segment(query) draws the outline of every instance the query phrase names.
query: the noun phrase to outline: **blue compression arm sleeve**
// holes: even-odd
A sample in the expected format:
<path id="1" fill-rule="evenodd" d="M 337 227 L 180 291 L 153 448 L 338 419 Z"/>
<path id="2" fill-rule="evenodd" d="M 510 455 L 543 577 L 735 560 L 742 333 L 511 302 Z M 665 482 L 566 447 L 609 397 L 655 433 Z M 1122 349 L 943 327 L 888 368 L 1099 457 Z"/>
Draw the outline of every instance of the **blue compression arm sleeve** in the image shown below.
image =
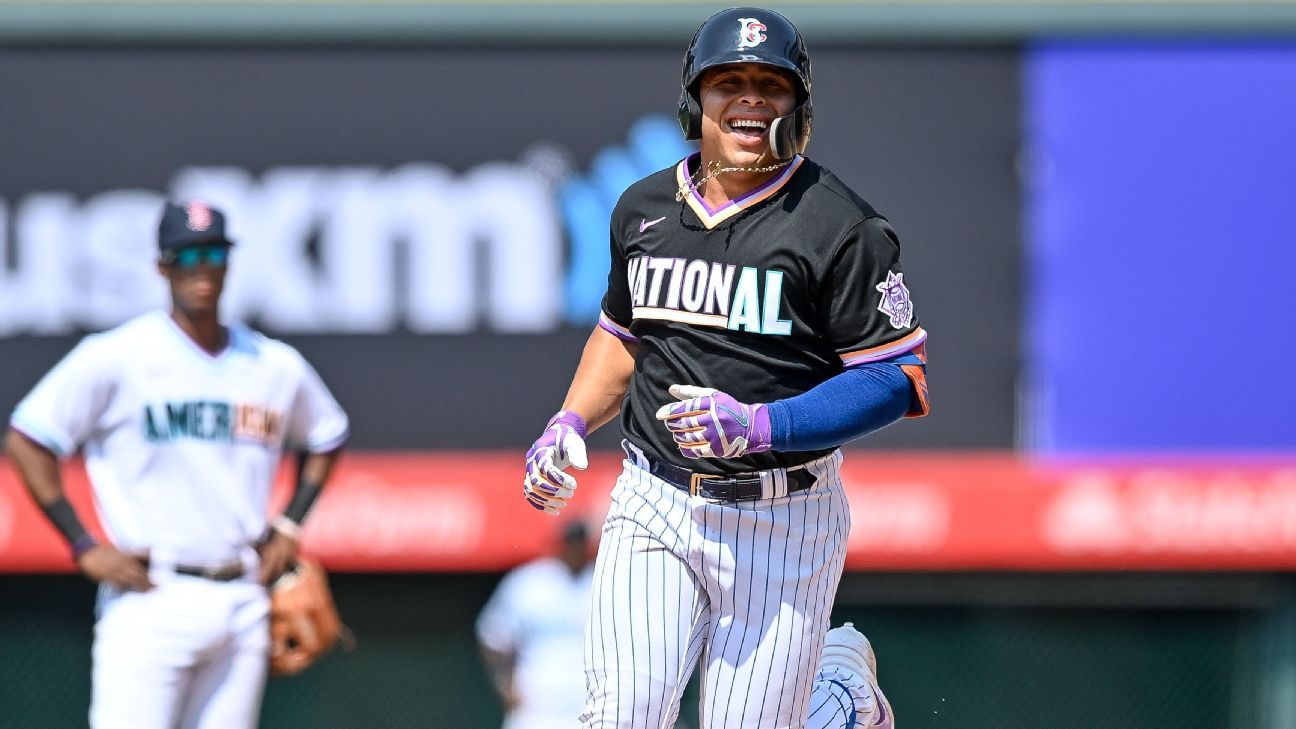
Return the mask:
<path id="1" fill-rule="evenodd" d="M 890 362 L 877 362 L 846 370 L 802 394 L 768 404 L 771 427 L 772 448 L 776 451 L 801 451 L 832 448 L 879 429 L 903 417 L 909 409 L 912 396 L 910 382 L 899 366 Z"/>

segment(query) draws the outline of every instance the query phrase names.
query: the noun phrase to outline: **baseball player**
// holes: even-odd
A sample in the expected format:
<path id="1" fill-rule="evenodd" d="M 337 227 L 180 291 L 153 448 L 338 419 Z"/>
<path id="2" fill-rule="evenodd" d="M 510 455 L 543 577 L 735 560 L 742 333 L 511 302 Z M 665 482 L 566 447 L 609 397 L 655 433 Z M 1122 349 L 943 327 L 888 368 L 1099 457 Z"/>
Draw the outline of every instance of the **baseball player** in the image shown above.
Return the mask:
<path id="1" fill-rule="evenodd" d="M 572 669 L 582 662 L 582 647 L 592 583 L 592 555 L 586 524 L 575 519 L 562 526 L 556 555 L 541 557 L 516 568 L 505 576 L 479 615 L 476 627 L 480 649 L 506 711 L 504 729 L 570 729 L 584 704 L 585 688 L 583 677 Z"/>
<path id="2" fill-rule="evenodd" d="M 90 723 L 96 729 L 249 728 L 257 726 L 268 663 L 267 585 L 294 562 L 302 520 L 323 487 L 348 432 L 348 419 L 309 364 L 292 348 L 239 325 L 222 323 L 217 313 L 231 249 L 223 213 L 201 202 L 164 206 L 159 228 L 158 270 L 170 286 L 171 310 L 144 314 L 108 332 L 88 336 L 38 383 L 14 411 L 5 445 L 31 495 L 68 542 L 80 571 L 100 585 L 95 625 Z M 109 540 L 101 543 L 89 534 L 64 496 L 58 460 L 82 448 L 100 519 Z M 306 450 L 295 492 L 285 511 L 267 524 L 267 502 L 284 447 Z"/>
<path id="3" fill-rule="evenodd" d="M 589 699 L 581 719 L 583 727 L 670 727 L 677 717 L 680 690 L 701 660 L 701 727 L 891 726 L 892 714 L 876 683 L 876 669 L 867 640 L 850 626 L 825 635 L 845 555 L 850 519 L 841 481 L 842 444 L 905 417 L 928 413 L 924 340 L 900 265 L 898 240 L 887 220 L 825 168 L 802 156 L 811 131 L 811 62 L 800 34 L 784 16 L 756 7 L 720 11 L 702 24 L 685 54 L 678 116 L 687 139 L 701 139 L 699 152 L 632 185 L 621 197 L 610 220 L 612 265 L 599 323 L 590 336 L 565 401 L 528 453 L 524 494 L 533 507 L 556 514 L 573 495 L 577 480 L 565 469 L 586 467 L 584 436 L 620 413 L 626 456 L 597 554 L 591 621 L 584 650 Z"/>

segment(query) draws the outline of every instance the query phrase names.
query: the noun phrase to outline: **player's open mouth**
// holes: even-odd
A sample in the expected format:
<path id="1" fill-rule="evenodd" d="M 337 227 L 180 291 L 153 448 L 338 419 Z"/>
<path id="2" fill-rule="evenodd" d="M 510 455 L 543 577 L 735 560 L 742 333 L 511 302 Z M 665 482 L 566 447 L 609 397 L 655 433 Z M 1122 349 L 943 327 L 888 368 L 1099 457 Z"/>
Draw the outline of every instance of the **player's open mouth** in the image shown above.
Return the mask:
<path id="1" fill-rule="evenodd" d="M 754 143 L 763 139 L 769 127 L 769 121 L 747 118 L 733 118 L 727 121 L 728 130 L 742 141 Z"/>

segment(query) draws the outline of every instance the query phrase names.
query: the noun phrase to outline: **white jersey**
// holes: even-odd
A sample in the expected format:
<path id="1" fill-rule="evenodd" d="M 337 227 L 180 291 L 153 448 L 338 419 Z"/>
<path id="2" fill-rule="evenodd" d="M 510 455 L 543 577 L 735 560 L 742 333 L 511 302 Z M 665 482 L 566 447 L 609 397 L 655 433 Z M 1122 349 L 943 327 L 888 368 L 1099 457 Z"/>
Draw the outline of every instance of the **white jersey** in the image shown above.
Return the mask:
<path id="1" fill-rule="evenodd" d="M 576 576 L 558 557 L 546 557 L 522 565 L 505 576 L 482 611 L 477 622 L 477 634 L 482 645 L 496 652 L 516 654 L 514 688 L 519 698 L 518 712 L 564 717 L 566 726 L 574 726 L 585 702 L 585 682 L 582 670 L 584 632 L 586 627 L 593 570 L 589 564 Z"/>
<path id="2" fill-rule="evenodd" d="M 294 349 L 240 325 L 230 325 L 227 347 L 216 356 L 203 351 L 162 311 L 136 318 L 108 332 L 88 336 L 47 374 L 15 410 L 11 422 L 16 429 L 63 457 L 82 446 L 100 520 L 113 544 L 123 551 L 145 553 L 161 550 L 182 562 L 212 564 L 233 559 L 264 533 L 269 493 L 285 446 L 321 453 L 340 446 L 348 434 L 348 419 L 308 362 Z"/>

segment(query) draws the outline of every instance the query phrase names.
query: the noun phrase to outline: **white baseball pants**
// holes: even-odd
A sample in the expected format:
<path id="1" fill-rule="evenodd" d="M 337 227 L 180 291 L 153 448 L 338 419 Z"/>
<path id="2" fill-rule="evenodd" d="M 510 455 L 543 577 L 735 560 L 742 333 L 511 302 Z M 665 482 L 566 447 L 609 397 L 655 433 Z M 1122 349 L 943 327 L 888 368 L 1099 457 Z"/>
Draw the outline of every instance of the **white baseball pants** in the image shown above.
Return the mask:
<path id="1" fill-rule="evenodd" d="M 101 585 L 94 642 L 90 725 L 94 729 L 254 729 L 258 724 L 268 665 L 269 638 L 268 625 L 269 601 L 266 589 L 255 581 L 255 571 L 233 582 L 221 583 L 202 578 L 168 574 L 155 568 L 151 574 L 157 586 L 149 592 L 123 592 Z"/>
<path id="2" fill-rule="evenodd" d="M 646 471 L 633 446 L 615 488 L 599 546 L 585 653 L 588 701 L 580 722 L 583 729 L 665 729 L 678 719 L 680 694 L 701 659 L 700 729 L 803 729 L 806 725 L 816 671 L 844 561 L 850 518 L 840 478 L 840 451 L 806 465 L 818 480 L 812 488 L 787 496 L 735 504 L 716 504 L 692 495 Z"/>

